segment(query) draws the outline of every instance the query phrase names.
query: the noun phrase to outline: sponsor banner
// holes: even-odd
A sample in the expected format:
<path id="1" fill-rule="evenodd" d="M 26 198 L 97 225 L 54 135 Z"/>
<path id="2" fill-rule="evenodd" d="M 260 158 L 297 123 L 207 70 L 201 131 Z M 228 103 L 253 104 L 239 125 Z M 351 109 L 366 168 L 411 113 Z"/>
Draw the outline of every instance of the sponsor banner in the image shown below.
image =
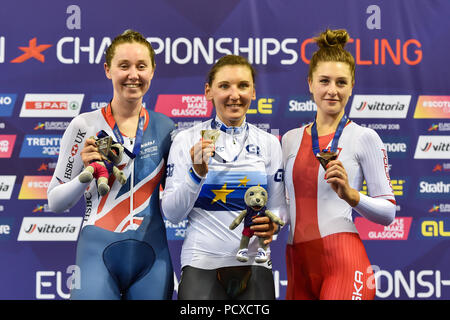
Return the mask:
<path id="1" fill-rule="evenodd" d="M 354 95 L 349 116 L 351 118 L 386 118 L 390 119 L 395 118 L 403 119 L 406 118 L 411 98 L 411 95 Z"/>
<path id="2" fill-rule="evenodd" d="M 450 162 L 445 162 L 443 163 L 438 163 L 433 167 L 432 172 L 443 173 L 450 173 Z"/>
<path id="3" fill-rule="evenodd" d="M 412 217 L 398 217 L 388 226 L 384 226 L 370 221 L 365 218 L 359 217 L 355 217 L 355 225 L 357 229 L 362 240 L 407 240 L 409 233 L 412 221 Z"/>
<path id="4" fill-rule="evenodd" d="M 97 94 L 91 96 L 88 106 L 88 111 L 92 111 L 100 109 L 107 106 L 111 100 L 112 98 L 110 94 Z"/>
<path id="5" fill-rule="evenodd" d="M 450 135 L 442 136 L 443 135 L 437 136 L 425 136 L 421 135 L 418 139 L 414 156 L 414 159 L 450 159 Z"/>
<path id="6" fill-rule="evenodd" d="M 213 106 L 211 101 L 207 101 L 205 96 L 203 94 L 191 95 L 178 95 L 174 94 L 172 95 L 160 94 L 157 99 L 155 107 L 155 111 L 162 113 L 170 117 L 178 117 L 201 118 L 209 118 L 212 112 Z"/>
<path id="7" fill-rule="evenodd" d="M 285 110 L 285 116 L 296 116 L 311 119 L 309 120 L 313 121 L 317 110 L 317 106 L 310 96 L 304 95 L 297 96 L 289 97 L 288 106 Z"/>
<path id="8" fill-rule="evenodd" d="M 0 241 L 4 240 L 8 240 L 11 238 L 12 228 L 12 227 L 14 223 L 14 218 L 12 217 L 1 217 L 0 220 Z"/>
<path id="9" fill-rule="evenodd" d="M 20 117 L 41 117 L 48 118 L 52 117 L 71 118 L 77 116 L 80 112 L 84 96 L 84 94 L 25 94 L 24 100 L 21 108 Z"/>
<path id="10" fill-rule="evenodd" d="M 82 217 L 24 217 L 20 229 L 17 241 L 76 241 L 81 227 Z"/>
<path id="11" fill-rule="evenodd" d="M 429 132 L 433 132 L 437 131 L 442 132 L 449 132 L 450 130 L 450 122 L 439 122 L 437 123 L 433 123 L 428 127 L 427 131 Z"/>
<path id="12" fill-rule="evenodd" d="M 10 117 L 12 114 L 15 104 L 17 98 L 17 94 L 0 93 L 0 117 Z"/>
<path id="13" fill-rule="evenodd" d="M 9 200 L 11 197 L 12 192 L 15 184 L 16 176 L 14 175 L 1 175 L 0 178 L 0 200 Z"/>
<path id="14" fill-rule="evenodd" d="M 407 178 L 398 178 L 394 179 L 390 179 L 390 181 L 394 194 L 395 197 L 402 197 L 407 195 L 408 191 L 408 185 Z M 363 184 L 363 185 L 360 191 L 362 194 L 371 196 L 368 193 L 367 183 L 364 179 Z"/>
<path id="15" fill-rule="evenodd" d="M 397 131 L 401 129 L 401 127 L 399 123 L 370 123 L 366 124 L 364 123 L 359 124 L 363 127 L 367 127 L 373 129 L 378 132 L 379 131 L 384 130 L 393 131 Z"/>
<path id="16" fill-rule="evenodd" d="M 446 217 L 442 218 L 431 218 L 427 217 L 429 218 L 424 218 L 420 219 L 418 234 L 419 239 L 450 239 L 450 218 Z"/>
<path id="17" fill-rule="evenodd" d="M 418 99 L 415 110 L 414 114 L 414 118 L 445 118 L 450 119 L 450 96 L 433 96 L 421 95 Z"/>
<path id="18" fill-rule="evenodd" d="M 25 135 L 20 154 L 20 158 L 57 158 L 59 154 L 60 148 L 61 135 Z"/>
<path id="19" fill-rule="evenodd" d="M 256 106 L 253 102 L 247 111 L 247 115 L 272 115 L 273 111 L 277 109 L 277 106 L 279 99 L 280 101 L 279 97 L 271 96 L 269 97 L 257 97 L 256 102 Z"/>
<path id="20" fill-rule="evenodd" d="M 18 199 L 47 199 L 47 189 L 52 177 L 53 176 L 24 176 L 21 188 L 19 194 Z"/>
<path id="21" fill-rule="evenodd" d="M 173 224 L 169 221 L 166 219 L 164 219 L 166 230 L 167 239 L 170 240 L 184 240 L 187 226 L 188 222 L 188 220 L 186 219 L 177 224 Z"/>
<path id="22" fill-rule="evenodd" d="M 16 138 L 16 135 L 0 135 L 0 158 L 10 158 L 13 150 Z"/>
<path id="23" fill-rule="evenodd" d="M 38 122 L 33 128 L 33 130 L 62 130 L 62 131 L 66 130 L 70 123 L 70 121 L 45 121 L 43 122 Z"/>
<path id="24" fill-rule="evenodd" d="M 450 213 L 450 203 L 441 203 L 439 204 L 434 204 L 428 211 L 428 213 L 434 213 L 432 212 L 441 213 Z"/>
<path id="25" fill-rule="evenodd" d="M 383 136 L 382 140 L 388 154 L 389 159 L 394 158 L 406 158 L 408 151 L 409 141 L 409 137 L 405 136 Z"/>
<path id="26" fill-rule="evenodd" d="M 422 177 L 419 181 L 417 190 L 416 194 L 417 198 L 422 199 L 443 199 L 448 200 L 450 193 L 450 178 L 445 176 L 439 177 Z"/>

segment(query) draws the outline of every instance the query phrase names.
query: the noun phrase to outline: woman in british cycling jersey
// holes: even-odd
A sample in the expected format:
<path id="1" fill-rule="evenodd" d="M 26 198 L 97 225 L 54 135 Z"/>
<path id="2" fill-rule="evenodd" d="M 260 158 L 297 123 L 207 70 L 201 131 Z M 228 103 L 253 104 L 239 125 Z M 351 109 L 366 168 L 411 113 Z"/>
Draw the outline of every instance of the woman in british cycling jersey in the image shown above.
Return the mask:
<path id="1" fill-rule="evenodd" d="M 112 82 L 114 94 L 111 102 L 103 109 L 81 114 L 73 119 L 63 136 L 57 165 L 48 189 L 48 202 L 52 211 L 61 212 L 73 206 L 84 195 L 86 206 L 83 225 L 77 245 L 76 263 L 80 269 L 81 277 L 80 286 L 71 289 L 71 299 L 170 299 L 173 291 L 173 271 L 162 217 L 159 208 L 159 187 L 165 172 L 165 163 L 171 143 L 170 134 L 175 125 L 167 116 L 143 108 L 142 100 L 148 90 L 155 71 L 154 51 L 149 42 L 138 32 L 128 30 L 113 40 L 106 52 L 105 74 Z M 99 195 L 95 178 L 90 182 L 82 183 L 78 177 L 81 171 L 93 161 L 102 159 L 92 137 L 102 130 L 130 151 L 129 155 L 124 155 L 118 167 L 123 171 L 127 181 L 122 186 L 111 173 L 108 183 L 110 190 L 104 197 Z"/>

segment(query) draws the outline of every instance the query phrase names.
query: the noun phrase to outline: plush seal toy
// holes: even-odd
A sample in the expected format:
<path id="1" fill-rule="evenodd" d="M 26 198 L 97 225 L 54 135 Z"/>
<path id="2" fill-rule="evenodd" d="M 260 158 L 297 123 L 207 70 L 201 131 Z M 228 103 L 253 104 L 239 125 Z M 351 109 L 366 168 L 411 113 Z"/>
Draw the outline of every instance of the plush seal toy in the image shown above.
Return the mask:
<path id="1" fill-rule="evenodd" d="M 267 191 L 263 187 L 257 186 L 253 186 L 247 190 L 244 196 L 246 207 L 239 216 L 235 218 L 229 227 L 231 230 L 235 229 L 244 219 L 244 228 L 242 234 L 240 245 L 236 258 L 239 261 L 244 262 L 248 261 L 248 247 L 250 239 L 255 232 L 249 228 L 253 223 L 253 219 L 257 217 L 266 216 L 272 221 L 282 226 L 285 224 L 282 220 L 266 208 L 268 197 Z M 255 259 L 256 263 L 262 263 L 266 262 L 268 258 L 266 253 L 267 245 L 264 245 L 264 238 L 259 238 L 259 246 L 257 255 Z"/>
<path id="2" fill-rule="evenodd" d="M 96 144 L 103 159 L 103 161 L 93 161 L 82 171 L 78 177 L 80 182 L 85 183 L 91 182 L 93 178 L 97 178 L 97 189 L 100 196 L 104 196 L 109 192 L 110 188 L 108 184 L 109 175 L 113 174 L 122 185 L 126 183 L 127 180 L 122 170 L 117 167 L 121 162 L 125 148 L 120 143 L 116 142 L 109 136 L 104 134 L 97 137 L 91 137 L 91 139 L 96 139 Z"/>

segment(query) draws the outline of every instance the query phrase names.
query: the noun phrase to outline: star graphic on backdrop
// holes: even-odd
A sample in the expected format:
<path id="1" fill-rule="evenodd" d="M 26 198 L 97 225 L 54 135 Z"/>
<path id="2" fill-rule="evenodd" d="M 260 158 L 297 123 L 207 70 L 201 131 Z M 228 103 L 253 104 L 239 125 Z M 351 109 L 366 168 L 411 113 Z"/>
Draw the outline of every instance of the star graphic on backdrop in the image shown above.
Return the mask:
<path id="1" fill-rule="evenodd" d="M 247 186 L 247 184 L 250 180 L 249 178 L 248 180 L 246 175 L 243 179 L 239 180 L 240 184 L 236 187 L 242 186 L 241 185 L 245 187 Z"/>
<path id="2" fill-rule="evenodd" d="M 45 57 L 41 52 L 47 49 L 53 45 L 47 44 L 42 44 L 36 47 L 37 41 L 36 37 L 30 40 L 29 41 L 29 46 L 27 47 L 19 47 L 20 50 L 24 52 L 25 53 L 21 55 L 12 60 L 11 63 L 21 63 L 31 58 L 34 58 L 43 63 L 45 62 Z"/>
<path id="3" fill-rule="evenodd" d="M 211 204 L 212 204 L 220 200 L 224 203 L 226 203 L 226 198 L 228 194 L 234 191 L 234 189 L 227 189 L 227 184 L 225 183 L 222 187 L 221 189 L 211 190 L 215 195 L 215 197 L 212 201 Z"/>

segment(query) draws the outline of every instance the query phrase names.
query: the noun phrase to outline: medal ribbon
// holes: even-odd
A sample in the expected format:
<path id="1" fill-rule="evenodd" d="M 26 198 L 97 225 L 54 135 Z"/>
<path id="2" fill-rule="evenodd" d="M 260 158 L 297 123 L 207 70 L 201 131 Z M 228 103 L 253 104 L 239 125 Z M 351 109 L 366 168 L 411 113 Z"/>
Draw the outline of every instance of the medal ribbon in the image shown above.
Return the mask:
<path id="1" fill-rule="evenodd" d="M 128 156 L 133 159 L 138 155 L 139 155 L 141 147 L 143 136 L 145 121 L 146 121 L 145 116 L 145 112 L 141 112 L 140 115 L 136 132 L 135 141 L 132 153 L 125 148 L 126 151 L 125 151 Z M 124 140 L 122 135 L 118 127 L 116 122 L 114 121 L 113 133 L 119 143 L 123 145 L 124 144 Z M 111 106 L 109 103 L 108 107 L 111 108 Z"/>
<path id="2" fill-rule="evenodd" d="M 345 126 L 349 120 L 348 119 L 346 115 L 344 114 L 341 119 L 333 137 L 331 145 L 330 152 L 336 152 L 337 150 L 338 142 L 341 135 Z M 316 157 L 320 154 L 321 150 L 320 151 L 319 141 L 316 123 L 315 119 L 314 122 L 311 128 L 312 146 L 313 152 Z M 325 148 L 322 152 L 328 152 Z"/>
<path id="3" fill-rule="evenodd" d="M 236 161 L 243 150 L 246 142 L 249 135 L 249 127 L 247 123 L 246 122 L 244 126 L 238 127 L 228 127 L 223 124 L 222 124 L 214 119 L 211 123 L 211 129 L 218 129 L 226 133 L 230 133 L 231 130 L 234 134 L 238 134 L 242 132 L 242 130 L 246 130 L 243 142 L 239 152 L 237 154 L 232 161 L 228 161 L 224 159 L 216 152 L 214 154 L 213 158 L 222 163 L 232 162 Z"/>

